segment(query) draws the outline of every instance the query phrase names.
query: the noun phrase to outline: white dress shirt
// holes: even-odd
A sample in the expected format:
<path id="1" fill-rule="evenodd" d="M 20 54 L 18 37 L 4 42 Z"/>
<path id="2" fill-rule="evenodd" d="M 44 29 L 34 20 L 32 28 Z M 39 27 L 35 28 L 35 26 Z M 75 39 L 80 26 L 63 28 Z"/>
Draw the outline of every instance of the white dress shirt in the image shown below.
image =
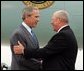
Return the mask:
<path id="1" fill-rule="evenodd" d="M 22 22 L 22 25 L 26 28 L 28 32 L 32 35 L 31 30 L 32 30 L 29 26 L 24 23 L 26 22 Z"/>
<path id="2" fill-rule="evenodd" d="M 63 26 L 56 32 L 59 33 L 59 31 L 63 29 L 65 27 L 70 25 L 67 24 Z"/>

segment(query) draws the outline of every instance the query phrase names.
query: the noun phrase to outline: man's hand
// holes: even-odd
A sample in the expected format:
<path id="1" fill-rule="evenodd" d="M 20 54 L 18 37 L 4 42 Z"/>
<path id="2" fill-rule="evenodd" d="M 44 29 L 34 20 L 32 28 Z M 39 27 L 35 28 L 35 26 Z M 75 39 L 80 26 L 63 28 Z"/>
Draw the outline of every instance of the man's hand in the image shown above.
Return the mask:
<path id="1" fill-rule="evenodd" d="M 18 40 L 18 45 L 13 46 L 13 50 L 15 54 L 24 54 L 24 47 Z"/>

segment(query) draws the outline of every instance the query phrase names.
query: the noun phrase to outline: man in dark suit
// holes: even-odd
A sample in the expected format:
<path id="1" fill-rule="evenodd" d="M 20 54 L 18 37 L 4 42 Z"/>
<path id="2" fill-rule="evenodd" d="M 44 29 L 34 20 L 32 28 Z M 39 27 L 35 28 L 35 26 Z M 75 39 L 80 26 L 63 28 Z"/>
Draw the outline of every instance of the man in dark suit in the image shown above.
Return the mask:
<path id="1" fill-rule="evenodd" d="M 42 62 L 43 66 L 43 69 L 46 70 L 73 70 L 75 69 L 75 65 L 77 54 L 78 49 L 77 42 L 75 36 L 68 23 L 69 22 L 68 19 L 68 13 L 64 10 L 61 10 L 57 11 L 53 14 L 52 19 L 52 24 L 54 31 L 58 32 L 50 39 L 50 40 L 47 45 L 43 48 L 41 48 L 35 51 L 30 51 L 29 49 L 25 49 L 21 43 L 20 42 L 18 46 L 14 46 L 14 47 L 18 47 L 19 48 L 14 48 L 15 55 L 16 54 L 22 54 L 22 51 L 21 53 L 22 49 L 24 51 L 23 55 L 27 57 L 28 58 L 34 57 L 35 58 L 42 58 L 43 60 L 43 64 Z"/>
<path id="2" fill-rule="evenodd" d="M 32 28 L 36 27 L 37 23 L 39 20 L 39 9 L 38 8 L 29 6 L 29 7 L 24 8 L 22 17 L 23 21 L 21 25 L 14 31 L 10 38 L 10 44 L 12 52 L 12 57 L 11 70 L 39 70 L 40 68 L 40 61 L 38 59 L 32 58 L 26 59 L 26 56 L 21 55 L 23 54 L 19 55 L 15 55 L 13 51 L 13 46 L 18 44 L 18 42 L 17 44 L 18 40 L 23 44 L 26 49 L 30 50 L 34 50 L 34 51 L 38 49 L 39 47 L 38 41 L 33 31 L 32 32 Z M 34 34 L 34 38 L 33 36 Z"/>

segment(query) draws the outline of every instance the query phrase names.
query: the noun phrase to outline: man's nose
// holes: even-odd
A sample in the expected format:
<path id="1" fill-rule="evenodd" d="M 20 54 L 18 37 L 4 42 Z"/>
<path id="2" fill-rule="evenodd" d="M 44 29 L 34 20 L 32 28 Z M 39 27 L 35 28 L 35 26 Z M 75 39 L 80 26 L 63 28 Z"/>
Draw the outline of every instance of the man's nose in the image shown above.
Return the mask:
<path id="1" fill-rule="evenodd" d="M 38 17 L 37 22 L 39 22 L 39 18 Z"/>
<path id="2" fill-rule="evenodd" d="M 52 20 L 50 24 L 53 25 L 53 24 Z"/>

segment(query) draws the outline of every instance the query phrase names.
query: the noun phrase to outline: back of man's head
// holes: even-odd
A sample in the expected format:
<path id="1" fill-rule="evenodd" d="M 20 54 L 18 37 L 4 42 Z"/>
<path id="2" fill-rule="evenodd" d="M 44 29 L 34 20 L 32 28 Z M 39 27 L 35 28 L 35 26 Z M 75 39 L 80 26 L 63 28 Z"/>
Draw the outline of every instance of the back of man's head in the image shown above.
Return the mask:
<path id="1" fill-rule="evenodd" d="M 59 18 L 60 19 L 66 23 L 68 23 L 68 15 L 69 15 L 67 11 L 63 10 L 59 10 L 54 13 L 55 18 Z"/>

